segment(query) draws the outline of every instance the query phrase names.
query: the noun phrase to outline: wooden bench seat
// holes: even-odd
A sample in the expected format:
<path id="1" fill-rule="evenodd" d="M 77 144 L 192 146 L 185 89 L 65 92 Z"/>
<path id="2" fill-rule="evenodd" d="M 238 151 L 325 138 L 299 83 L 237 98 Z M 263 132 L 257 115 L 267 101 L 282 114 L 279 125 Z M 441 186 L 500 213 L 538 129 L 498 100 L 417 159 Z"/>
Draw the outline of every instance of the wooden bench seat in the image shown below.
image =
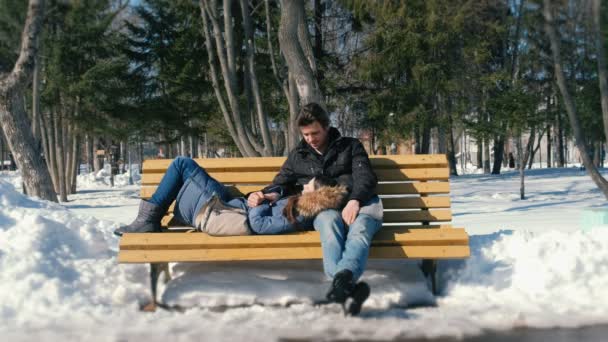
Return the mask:
<path id="1" fill-rule="evenodd" d="M 433 290 L 436 294 L 436 260 L 468 257 L 470 253 L 467 232 L 462 228 L 454 228 L 448 223 L 452 220 L 448 163 L 445 155 L 400 155 L 396 156 L 369 156 L 379 181 L 377 192 L 381 196 L 385 210 L 383 228 L 374 238 L 370 252 L 370 258 L 390 259 L 407 258 L 424 259 L 423 270 L 431 279 Z M 193 262 L 249 260 L 287 260 L 322 259 L 322 253 L 318 232 L 301 232 L 282 235 L 215 237 L 180 226 L 172 219 L 173 204 L 162 221 L 167 233 L 138 233 L 124 234 L 120 241 L 118 260 L 122 263 L 150 263 L 153 300 L 153 307 L 156 303 L 156 284 L 159 271 L 166 268 L 168 262 Z M 196 159 L 197 163 L 205 168 L 211 176 L 225 184 L 231 185 L 231 192 L 235 195 L 241 195 L 258 190 L 271 182 L 285 160 L 282 156 L 261 158 L 238 158 Z M 151 197 L 172 160 L 145 160 L 143 166 L 142 183 L 140 197 L 146 199 Z"/>

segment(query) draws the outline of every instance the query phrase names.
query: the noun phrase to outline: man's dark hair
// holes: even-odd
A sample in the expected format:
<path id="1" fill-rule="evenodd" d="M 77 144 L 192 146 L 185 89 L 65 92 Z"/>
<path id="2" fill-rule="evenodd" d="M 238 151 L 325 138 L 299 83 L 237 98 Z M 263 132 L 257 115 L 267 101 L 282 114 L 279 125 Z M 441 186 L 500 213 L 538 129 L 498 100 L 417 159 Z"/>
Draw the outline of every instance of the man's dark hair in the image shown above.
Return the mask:
<path id="1" fill-rule="evenodd" d="M 320 123 L 322 127 L 327 128 L 330 123 L 329 117 L 327 113 L 319 104 L 315 103 L 309 103 L 301 107 L 300 111 L 297 118 L 297 123 L 298 127 L 308 126 L 312 124 L 316 121 Z"/>

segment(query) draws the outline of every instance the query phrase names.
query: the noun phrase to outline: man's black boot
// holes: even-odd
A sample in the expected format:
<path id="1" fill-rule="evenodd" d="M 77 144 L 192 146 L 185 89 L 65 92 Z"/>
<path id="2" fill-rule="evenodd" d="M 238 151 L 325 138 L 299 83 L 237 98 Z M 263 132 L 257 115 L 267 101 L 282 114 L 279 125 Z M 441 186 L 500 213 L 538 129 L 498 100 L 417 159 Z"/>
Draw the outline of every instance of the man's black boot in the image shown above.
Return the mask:
<path id="1" fill-rule="evenodd" d="M 160 232 L 160 222 L 165 213 L 165 210 L 159 206 L 144 200 L 142 200 L 140 204 L 138 215 L 132 223 L 128 225 L 120 227 L 114 231 L 114 235 L 121 236 L 125 233 L 137 233 Z"/>
<path id="2" fill-rule="evenodd" d="M 353 272 L 347 269 L 344 269 L 335 274 L 332 284 L 329 291 L 326 296 L 328 301 L 343 304 L 346 300 L 353 290 L 354 286 L 353 277 Z"/>
<path id="3" fill-rule="evenodd" d="M 361 310 L 363 304 L 370 294 L 370 288 L 368 284 L 364 282 L 358 282 L 355 286 L 351 294 L 347 299 L 344 305 L 345 314 L 355 316 L 359 314 Z"/>

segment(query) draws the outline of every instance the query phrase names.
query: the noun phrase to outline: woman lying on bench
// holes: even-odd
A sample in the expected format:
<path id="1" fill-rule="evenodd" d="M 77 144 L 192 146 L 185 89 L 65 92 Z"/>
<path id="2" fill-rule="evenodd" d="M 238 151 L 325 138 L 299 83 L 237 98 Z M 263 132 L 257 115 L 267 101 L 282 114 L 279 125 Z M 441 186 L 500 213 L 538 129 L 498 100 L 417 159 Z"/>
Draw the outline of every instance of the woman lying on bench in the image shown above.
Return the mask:
<path id="1" fill-rule="evenodd" d="M 338 186 L 336 180 L 323 176 L 313 178 L 304 188 L 301 195 L 281 198 L 277 198 L 275 193 L 264 195 L 266 199 L 260 206 L 249 207 L 245 198 L 231 196 L 228 188 L 213 178 L 191 158 L 178 157 L 171 164 L 150 200 L 141 200 L 137 217 L 131 224 L 118 228 L 114 233 L 120 237 L 124 233 L 144 233 L 161 231 L 161 220 L 175 199 L 174 215 L 176 219 L 190 226 L 213 235 L 245 235 L 253 233 L 258 234 L 278 234 L 300 230 L 312 230 L 314 217 L 323 210 L 340 208 L 347 191 L 344 186 Z"/>

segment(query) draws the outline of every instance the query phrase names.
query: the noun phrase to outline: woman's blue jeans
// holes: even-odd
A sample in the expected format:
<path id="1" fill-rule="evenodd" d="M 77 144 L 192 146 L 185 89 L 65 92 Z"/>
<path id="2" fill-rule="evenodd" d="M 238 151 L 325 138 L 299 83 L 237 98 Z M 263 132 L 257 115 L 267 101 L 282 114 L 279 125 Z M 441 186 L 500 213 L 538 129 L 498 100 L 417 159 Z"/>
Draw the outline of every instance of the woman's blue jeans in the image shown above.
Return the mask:
<path id="1" fill-rule="evenodd" d="M 200 169 L 206 173 L 206 171 L 196 163 L 193 159 L 185 157 L 178 157 L 172 161 L 155 192 L 149 201 L 149 202 L 159 206 L 166 210 L 177 197 L 180 190 L 184 184 L 196 170 Z"/>
<path id="2" fill-rule="evenodd" d="M 313 223 L 316 230 L 319 230 L 323 254 L 323 263 L 325 274 L 332 279 L 336 273 L 342 270 L 347 269 L 353 272 L 353 278 L 356 282 L 364 272 L 369 254 L 370 245 L 373 237 L 382 225 L 382 221 L 365 214 L 359 214 L 353 223 L 347 228 L 339 211 L 331 209 L 322 212 L 318 214 Z"/>

